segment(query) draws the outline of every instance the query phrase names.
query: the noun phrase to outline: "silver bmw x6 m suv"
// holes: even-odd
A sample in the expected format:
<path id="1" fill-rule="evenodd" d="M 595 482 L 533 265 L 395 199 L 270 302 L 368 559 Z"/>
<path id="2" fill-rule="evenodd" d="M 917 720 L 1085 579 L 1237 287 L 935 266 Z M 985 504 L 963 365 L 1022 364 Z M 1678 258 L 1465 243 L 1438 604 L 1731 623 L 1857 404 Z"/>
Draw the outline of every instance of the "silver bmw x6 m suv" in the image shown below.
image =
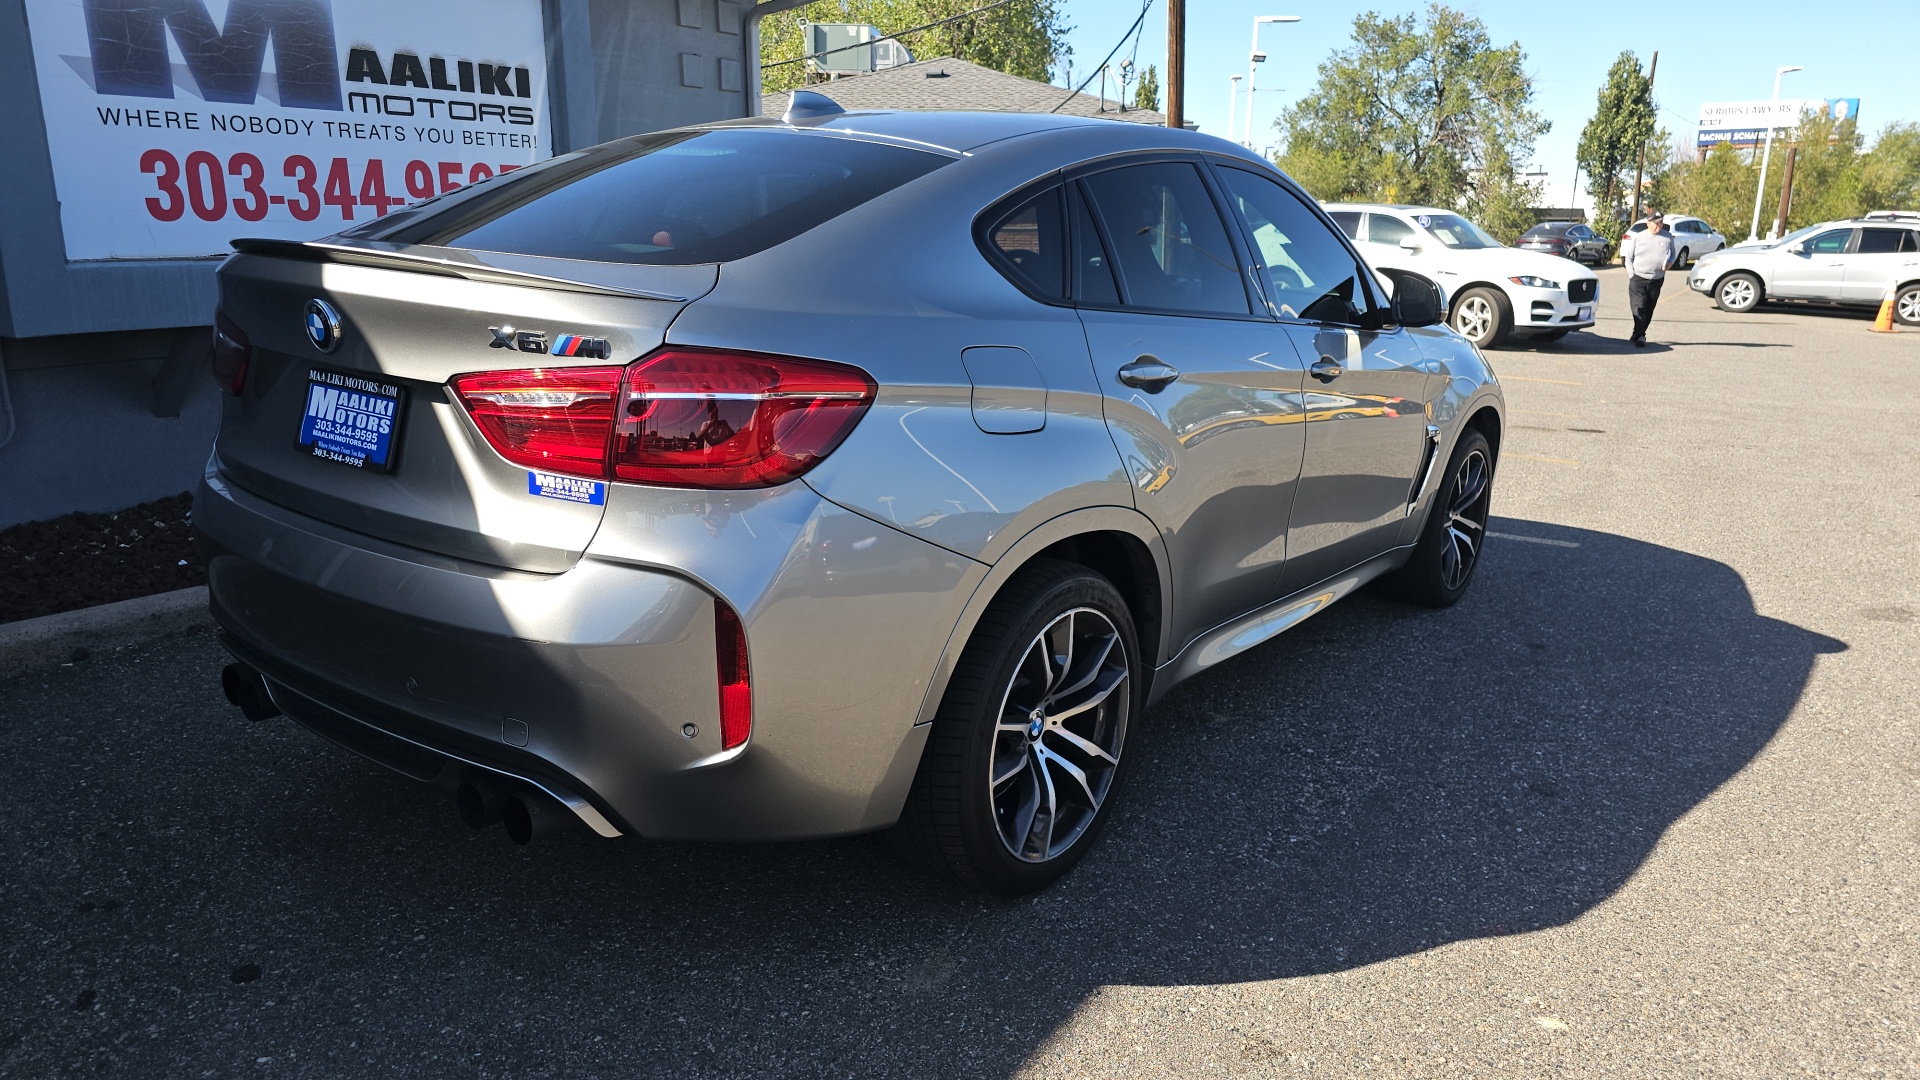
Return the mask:
<path id="1" fill-rule="evenodd" d="M 196 506 L 231 699 L 255 720 L 282 713 L 396 771 L 447 786 L 470 824 L 502 822 L 517 841 L 574 820 L 607 837 L 760 841 L 888 830 L 900 849 L 975 886 L 1017 892 L 1046 885 L 1076 862 L 1102 829 L 1142 710 L 1182 679 L 1269 639 L 1377 577 L 1415 603 L 1448 605 L 1467 589 L 1483 544 L 1504 406 L 1477 350 L 1441 325 L 1434 284 L 1414 275 L 1374 276 L 1311 199 L 1261 160 L 1210 136 L 1087 119 L 1003 114 L 852 113 L 806 93 L 793 113 L 628 138 L 550 160 L 316 242 L 240 241 L 222 269 L 213 370 L 230 395 Z"/>

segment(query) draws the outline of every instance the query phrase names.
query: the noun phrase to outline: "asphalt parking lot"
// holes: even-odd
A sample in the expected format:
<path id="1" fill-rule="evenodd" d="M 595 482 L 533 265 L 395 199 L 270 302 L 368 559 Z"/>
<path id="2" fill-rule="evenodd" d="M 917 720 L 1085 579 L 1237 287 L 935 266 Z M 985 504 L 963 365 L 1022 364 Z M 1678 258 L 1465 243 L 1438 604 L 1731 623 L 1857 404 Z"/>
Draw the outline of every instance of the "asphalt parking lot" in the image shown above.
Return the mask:
<path id="1" fill-rule="evenodd" d="M 1174 692 L 1135 730 L 1126 803 L 1097 851 L 1058 888 L 1026 900 L 983 902 L 911 873 L 871 839 L 760 847 L 663 846 L 570 834 L 529 850 L 461 827 L 445 795 L 401 780 L 282 720 L 249 726 L 219 695 L 220 652 L 204 630 L 0 682 L 8 762 L 0 796 L 0 1076 L 429 1077 L 1298 1075 L 1437 1076 L 1915 1076 L 1920 1068 L 1920 397 L 1920 333 L 1871 334 L 1870 315 L 1790 311 L 1728 316 L 1672 278 L 1646 350 L 1627 347 L 1622 272 L 1607 270 L 1598 332 L 1493 354 L 1512 409 L 1495 496 L 1496 535 L 1470 597 L 1451 612 L 1414 611 L 1364 594 Z"/>

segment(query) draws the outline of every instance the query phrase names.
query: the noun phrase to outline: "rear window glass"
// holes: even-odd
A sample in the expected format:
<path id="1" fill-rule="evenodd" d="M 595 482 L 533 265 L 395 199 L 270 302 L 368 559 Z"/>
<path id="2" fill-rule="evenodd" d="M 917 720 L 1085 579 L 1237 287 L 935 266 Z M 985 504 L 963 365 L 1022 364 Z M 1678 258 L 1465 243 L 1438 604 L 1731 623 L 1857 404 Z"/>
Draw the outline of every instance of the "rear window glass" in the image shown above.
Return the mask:
<path id="1" fill-rule="evenodd" d="M 1065 228 L 1060 208 L 1061 192 L 1055 188 L 1044 192 L 1001 217 L 986 233 L 989 248 L 1004 273 L 1032 291 L 1052 300 L 1065 299 Z"/>
<path id="2" fill-rule="evenodd" d="M 486 188 L 378 238 L 389 241 L 592 261 L 656 264 L 713 263 L 739 259 L 777 245 L 949 162 L 943 155 L 838 137 L 736 129 L 665 133 L 624 140 L 587 151 L 578 158 L 491 182 Z"/>

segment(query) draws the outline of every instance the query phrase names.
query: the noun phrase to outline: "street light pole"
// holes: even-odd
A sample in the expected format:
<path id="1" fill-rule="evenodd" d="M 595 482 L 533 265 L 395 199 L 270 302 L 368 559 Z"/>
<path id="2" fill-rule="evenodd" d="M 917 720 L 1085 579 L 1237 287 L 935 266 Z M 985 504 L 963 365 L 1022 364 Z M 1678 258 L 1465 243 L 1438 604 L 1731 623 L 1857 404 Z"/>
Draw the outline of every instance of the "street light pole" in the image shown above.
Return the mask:
<path id="1" fill-rule="evenodd" d="M 1261 25 L 1267 23 L 1296 23 L 1302 20 L 1300 16 L 1284 15 L 1282 16 L 1256 16 L 1253 20 L 1249 65 L 1247 80 L 1248 105 L 1245 121 L 1245 137 L 1242 144 L 1251 150 L 1252 144 L 1252 131 L 1255 96 L 1255 75 L 1257 64 L 1265 59 L 1265 55 L 1258 50 L 1258 33 Z"/>
<path id="2" fill-rule="evenodd" d="M 1238 85 L 1243 77 L 1237 73 L 1229 75 L 1230 85 L 1229 113 L 1225 130 L 1230 137 L 1236 125 L 1235 120 L 1237 115 Z"/>
<path id="3" fill-rule="evenodd" d="M 1784 74 L 1804 70 L 1798 66 L 1784 66 L 1777 69 L 1772 98 L 1772 106 L 1766 119 L 1767 127 L 1761 174 L 1758 181 L 1752 221 L 1750 227 L 1749 241 L 1759 239 L 1758 229 L 1773 137 L 1774 114 L 1779 98 L 1780 83 Z"/>

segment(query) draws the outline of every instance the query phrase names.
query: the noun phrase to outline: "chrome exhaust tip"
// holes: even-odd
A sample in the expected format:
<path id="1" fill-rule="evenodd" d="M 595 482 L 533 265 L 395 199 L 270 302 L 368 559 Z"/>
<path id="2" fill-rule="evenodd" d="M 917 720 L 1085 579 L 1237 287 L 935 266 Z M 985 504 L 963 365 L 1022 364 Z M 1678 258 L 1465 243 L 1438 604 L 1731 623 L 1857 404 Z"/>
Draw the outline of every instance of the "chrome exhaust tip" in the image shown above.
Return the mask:
<path id="1" fill-rule="evenodd" d="M 224 666 L 221 675 L 221 685 L 226 698 L 251 721 L 257 722 L 282 715 L 282 711 L 272 698 L 261 673 L 248 665 L 236 662 Z"/>

